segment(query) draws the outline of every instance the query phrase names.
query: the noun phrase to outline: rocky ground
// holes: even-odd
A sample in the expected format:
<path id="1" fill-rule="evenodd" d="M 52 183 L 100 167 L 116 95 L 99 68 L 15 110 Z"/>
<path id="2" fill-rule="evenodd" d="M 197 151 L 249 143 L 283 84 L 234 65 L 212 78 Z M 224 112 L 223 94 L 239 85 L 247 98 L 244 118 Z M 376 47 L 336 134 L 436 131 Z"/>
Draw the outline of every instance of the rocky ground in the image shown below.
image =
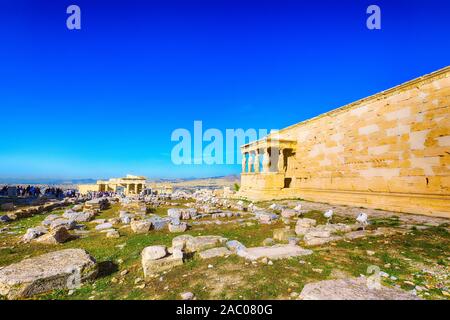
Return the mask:
<path id="1" fill-rule="evenodd" d="M 179 192 L 170 199 L 147 198 L 143 200 L 119 199 L 98 200 L 42 212 L 19 219 L 0 222 L 0 296 L 5 299 L 292 299 L 449 299 L 449 253 L 450 241 L 448 220 L 444 219 L 306 202 L 299 200 L 251 203 L 244 201 L 220 199 L 205 190 L 190 194 Z M 362 211 L 368 215 L 368 226 L 358 223 L 355 218 Z M 329 222 L 323 213 L 330 209 L 334 212 Z"/>

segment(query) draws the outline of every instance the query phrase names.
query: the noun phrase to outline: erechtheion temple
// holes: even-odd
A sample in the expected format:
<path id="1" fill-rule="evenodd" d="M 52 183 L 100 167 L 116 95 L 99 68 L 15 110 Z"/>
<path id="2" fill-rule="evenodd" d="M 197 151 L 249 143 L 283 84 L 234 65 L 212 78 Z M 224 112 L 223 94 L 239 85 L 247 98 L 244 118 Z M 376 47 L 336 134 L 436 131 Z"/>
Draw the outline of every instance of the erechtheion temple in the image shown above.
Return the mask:
<path id="1" fill-rule="evenodd" d="M 241 146 L 243 157 L 240 196 L 251 199 L 264 200 L 287 198 L 301 198 L 307 200 L 440 216 L 450 217 L 450 66 L 440 70 L 286 128 L 257 141 Z"/>
<path id="2" fill-rule="evenodd" d="M 99 180 L 94 184 L 87 184 L 79 185 L 78 189 L 81 194 L 85 194 L 88 192 L 109 192 L 107 191 L 116 192 L 122 192 L 126 195 L 138 194 L 145 189 L 146 177 L 130 175 L 129 174 L 122 178 L 112 178 L 108 180 Z"/>

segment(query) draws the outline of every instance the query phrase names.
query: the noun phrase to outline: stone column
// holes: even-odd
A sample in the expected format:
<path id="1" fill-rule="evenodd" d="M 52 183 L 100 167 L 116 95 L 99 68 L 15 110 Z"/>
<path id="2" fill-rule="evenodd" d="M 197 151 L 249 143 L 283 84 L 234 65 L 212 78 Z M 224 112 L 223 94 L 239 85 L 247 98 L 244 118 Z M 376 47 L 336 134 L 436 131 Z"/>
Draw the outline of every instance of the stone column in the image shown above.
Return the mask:
<path id="1" fill-rule="evenodd" d="M 268 172 L 270 171 L 270 156 L 267 148 L 264 149 L 263 160 L 262 164 L 263 166 L 263 172 L 267 173 Z"/>
<path id="2" fill-rule="evenodd" d="M 246 171 L 246 155 L 245 151 L 242 155 L 242 173 L 245 173 Z"/>
<path id="3" fill-rule="evenodd" d="M 284 156 L 283 149 L 280 148 L 279 150 L 278 165 L 278 172 L 280 173 L 284 173 L 285 169 L 284 166 Z"/>
<path id="4" fill-rule="evenodd" d="M 260 169 L 259 151 L 260 150 L 256 150 L 255 153 L 254 167 L 254 171 L 255 173 L 259 173 Z"/>
<path id="5" fill-rule="evenodd" d="M 253 152 L 251 152 L 249 153 L 248 164 L 248 171 L 249 173 L 253 172 Z"/>

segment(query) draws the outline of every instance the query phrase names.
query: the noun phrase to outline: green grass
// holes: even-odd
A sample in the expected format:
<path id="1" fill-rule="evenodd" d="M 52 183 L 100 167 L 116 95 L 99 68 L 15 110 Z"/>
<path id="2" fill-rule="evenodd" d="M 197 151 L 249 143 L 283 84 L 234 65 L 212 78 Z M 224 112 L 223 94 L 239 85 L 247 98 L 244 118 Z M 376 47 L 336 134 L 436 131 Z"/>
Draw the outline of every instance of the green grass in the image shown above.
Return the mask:
<path id="1" fill-rule="evenodd" d="M 52 246 L 36 244 L 16 244 L 27 228 L 38 225 L 46 215 L 37 215 L 30 218 L 4 224 L 12 230 L 19 230 L 19 235 L 0 234 L 0 266 L 4 266 L 21 260 L 25 258 L 64 248 L 84 248 L 104 267 L 109 262 L 115 264 L 108 270 L 102 267 L 102 275 L 93 282 L 87 283 L 70 295 L 67 290 L 60 290 L 37 296 L 32 299 L 130 299 L 179 299 L 180 292 L 191 291 L 200 299 L 288 299 L 291 292 L 299 293 L 306 283 L 333 278 L 338 274 L 346 276 L 357 276 L 367 273 L 368 266 L 375 265 L 390 275 L 397 277 L 398 281 L 382 278 L 386 285 L 399 285 L 406 290 L 412 290 L 411 286 L 402 281 L 411 281 L 415 284 L 429 287 L 429 296 L 422 296 L 428 299 L 446 299 L 441 290 L 442 286 L 448 286 L 448 280 L 437 279 L 422 272 L 423 268 L 436 269 L 448 274 L 448 248 L 450 248 L 450 236 L 445 226 L 435 227 L 424 230 L 413 230 L 406 234 L 398 234 L 387 237 L 372 237 L 311 248 L 315 251 L 312 255 L 276 261 L 271 266 L 259 263 L 255 266 L 242 258 L 233 255 L 226 258 L 218 258 L 202 260 L 195 256 L 161 276 L 163 281 L 158 278 L 146 279 L 145 288 L 139 288 L 134 282 L 136 278 L 144 278 L 140 262 L 140 253 L 146 246 L 158 244 L 170 245 L 172 238 L 178 235 L 162 231 L 153 231 L 143 235 L 133 234 L 129 228 L 119 230 L 121 238 L 108 238 L 103 234 L 94 231 L 87 237 Z M 273 237 L 273 230 L 285 226 L 281 221 L 267 226 L 253 221 L 251 225 L 243 223 L 195 226 L 185 233 L 193 235 L 219 235 L 242 242 L 246 246 L 259 246 L 265 238 Z M 397 227 L 398 218 L 391 219 L 376 219 L 371 227 L 382 226 Z M 96 217 L 106 219 L 118 216 L 119 206 L 114 205 Z M 303 216 L 316 219 L 320 225 L 326 222 L 321 211 L 310 211 Z M 353 219 L 335 215 L 332 222 L 354 223 Z M 167 206 L 154 209 L 155 214 L 166 215 Z M 93 230 L 95 225 L 87 223 L 87 230 Z M 119 274 L 125 269 L 129 271 L 124 277 Z M 375 251 L 375 255 L 368 255 L 367 250 Z M 209 263 L 215 267 L 208 268 Z M 322 269 L 318 272 L 312 269 Z"/>

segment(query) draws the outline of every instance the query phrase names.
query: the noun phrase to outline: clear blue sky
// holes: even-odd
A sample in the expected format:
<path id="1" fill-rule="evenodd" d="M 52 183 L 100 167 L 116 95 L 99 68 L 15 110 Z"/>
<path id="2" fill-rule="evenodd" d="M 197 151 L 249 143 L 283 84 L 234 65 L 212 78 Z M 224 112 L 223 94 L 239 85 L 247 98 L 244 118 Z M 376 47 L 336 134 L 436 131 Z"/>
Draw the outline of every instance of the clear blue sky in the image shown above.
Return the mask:
<path id="1" fill-rule="evenodd" d="M 132 173 L 156 177 L 212 176 L 240 172 L 240 166 L 214 165 L 176 166 L 171 164 L 170 153 L 174 143 L 169 140 L 175 128 L 192 128 L 194 120 L 202 120 L 204 128 L 282 128 L 448 65 L 450 61 L 449 0 L 330 1 L 282 1 L 209 0 L 153 1 L 72 0 L 44 1 L 5 0 L 1 2 L 0 21 L 0 106 L 1 110 L 0 177 L 92 178 L 114 176 Z M 66 7 L 71 4 L 80 5 L 82 13 L 82 30 L 70 32 L 66 27 Z M 372 31 L 366 28 L 366 7 L 371 4 L 380 5 L 382 12 L 382 30 Z"/>

